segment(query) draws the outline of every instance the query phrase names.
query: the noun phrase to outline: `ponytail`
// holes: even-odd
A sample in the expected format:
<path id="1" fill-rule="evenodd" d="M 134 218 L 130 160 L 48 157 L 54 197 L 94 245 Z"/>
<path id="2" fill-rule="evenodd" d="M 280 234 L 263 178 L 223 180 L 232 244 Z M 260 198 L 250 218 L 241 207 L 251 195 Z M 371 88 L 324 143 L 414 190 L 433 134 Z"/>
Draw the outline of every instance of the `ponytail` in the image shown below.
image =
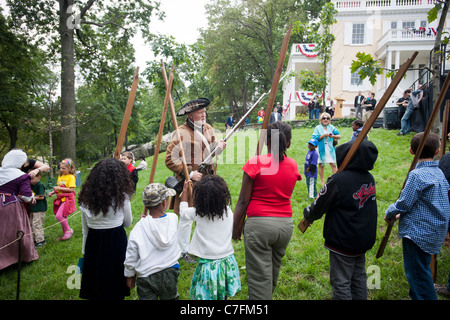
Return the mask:
<path id="1" fill-rule="evenodd" d="M 291 139 L 291 126 L 281 121 L 277 121 L 269 125 L 267 131 L 267 145 L 271 149 L 267 151 L 272 154 L 275 159 L 279 161 L 283 161 L 286 155 L 286 151 L 289 143 Z"/>

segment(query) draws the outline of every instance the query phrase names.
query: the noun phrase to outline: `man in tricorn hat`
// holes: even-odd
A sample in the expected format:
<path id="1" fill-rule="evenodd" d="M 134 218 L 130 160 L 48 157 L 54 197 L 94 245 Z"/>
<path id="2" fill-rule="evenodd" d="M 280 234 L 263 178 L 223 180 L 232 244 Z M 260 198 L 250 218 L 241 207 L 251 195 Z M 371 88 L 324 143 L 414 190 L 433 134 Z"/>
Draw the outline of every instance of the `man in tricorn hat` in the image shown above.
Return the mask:
<path id="1" fill-rule="evenodd" d="M 206 123 L 206 108 L 211 102 L 205 98 L 199 98 L 188 102 L 178 111 L 177 116 L 187 116 L 185 123 L 178 127 L 188 170 L 190 178 L 193 182 L 200 180 L 203 175 L 211 174 L 215 174 L 216 170 L 216 165 L 212 163 L 206 165 L 206 167 L 199 171 L 199 166 L 210 153 L 218 146 L 217 155 L 221 153 L 226 146 L 224 139 L 217 142 L 213 127 Z M 184 174 L 184 169 L 180 152 L 180 142 L 174 133 L 171 142 L 166 151 L 165 164 L 167 168 L 174 172 L 177 180 L 181 181 L 185 179 Z M 193 223 L 184 223 L 180 218 L 179 230 L 180 234 L 179 241 L 183 258 L 189 262 L 194 261 L 187 254 L 187 248 L 189 244 L 191 225 Z M 179 214 L 180 195 L 178 194 L 171 199 L 170 209 L 173 209 L 175 213 Z M 188 195 L 189 206 L 193 206 L 192 195 Z M 186 237 L 181 236 L 185 230 Z"/>

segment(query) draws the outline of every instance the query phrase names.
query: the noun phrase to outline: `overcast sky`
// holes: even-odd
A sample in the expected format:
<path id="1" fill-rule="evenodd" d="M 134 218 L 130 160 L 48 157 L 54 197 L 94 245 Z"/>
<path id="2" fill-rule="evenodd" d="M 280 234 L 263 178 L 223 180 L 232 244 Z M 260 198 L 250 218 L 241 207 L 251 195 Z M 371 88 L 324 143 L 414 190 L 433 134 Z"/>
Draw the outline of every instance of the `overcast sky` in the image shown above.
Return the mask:
<path id="1" fill-rule="evenodd" d="M 153 33 L 157 33 L 174 36 L 177 42 L 181 42 L 187 44 L 193 44 L 199 36 L 198 28 L 203 28 L 207 26 L 207 19 L 206 19 L 204 6 L 210 1 L 208 0 L 160 0 L 161 4 L 161 10 L 166 13 L 166 17 L 164 21 L 155 20 L 150 23 L 150 31 Z M 146 46 L 141 38 L 136 37 L 134 44 L 136 51 L 136 64 L 140 67 L 140 72 L 144 70 L 146 65 L 145 62 L 154 59 L 149 45 Z"/>

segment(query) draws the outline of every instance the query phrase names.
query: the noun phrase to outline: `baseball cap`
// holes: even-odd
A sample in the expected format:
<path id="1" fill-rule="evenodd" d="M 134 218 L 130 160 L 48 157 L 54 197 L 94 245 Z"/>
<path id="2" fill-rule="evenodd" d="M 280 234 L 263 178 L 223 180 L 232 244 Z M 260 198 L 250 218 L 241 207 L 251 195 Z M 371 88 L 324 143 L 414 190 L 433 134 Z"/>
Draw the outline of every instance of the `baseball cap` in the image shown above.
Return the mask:
<path id="1" fill-rule="evenodd" d="M 307 142 L 313 145 L 316 146 L 318 145 L 318 141 L 316 139 L 312 139 Z"/>
<path id="2" fill-rule="evenodd" d="M 146 186 L 143 191 L 142 195 L 142 199 L 145 207 L 153 207 L 158 205 L 170 196 L 174 196 L 177 192 L 173 189 L 169 188 L 164 185 L 160 183 L 153 183 Z"/>

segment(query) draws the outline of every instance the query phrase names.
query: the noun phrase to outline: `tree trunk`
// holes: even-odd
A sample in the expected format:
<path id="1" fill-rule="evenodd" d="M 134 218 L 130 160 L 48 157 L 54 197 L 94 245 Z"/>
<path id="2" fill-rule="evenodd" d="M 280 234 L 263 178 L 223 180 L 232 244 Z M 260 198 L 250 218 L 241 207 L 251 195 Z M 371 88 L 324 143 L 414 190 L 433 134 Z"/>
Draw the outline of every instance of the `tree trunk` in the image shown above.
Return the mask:
<path id="1" fill-rule="evenodd" d="M 433 93 L 433 107 L 436 102 L 438 98 L 440 92 L 441 82 L 440 66 L 441 44 L 441 37 L 446 18 L 448 12 L 449 4 L 450 0 L 447 0 L 443 3 L 443 7 L 438 26 L 437 31 L 433 52 L 431 64 L 432 73 Z M 431 132 L 438 134 L 440 137 L 440 118 L 438 115 L 435 119 L 431 129 Z"/>
<path id="2" fill-rule="evenodd" d="M 61 124 L 62 128 L 61 137 L 61 159 L 70 158 L 75 161 L 76 159 L 76 132 L 75 93 L 74 53 L 74 25 L 72 22 L 73 18 L 70 12 L 69 7 L 73 5 L 73 0 L 59 0 L 59 6 L 60 10 L 59 14 L 60 18 L 61 55 Z"/>
<path id="3" fill-rule="evenodd" d="M 6 128 L 9 134 L 9 138 L 10 142 L 9 150 L 16 148 L 16 146 L 18 138 L 18 127 L 16 126 L 12 126 L 6 125 Z"/>

